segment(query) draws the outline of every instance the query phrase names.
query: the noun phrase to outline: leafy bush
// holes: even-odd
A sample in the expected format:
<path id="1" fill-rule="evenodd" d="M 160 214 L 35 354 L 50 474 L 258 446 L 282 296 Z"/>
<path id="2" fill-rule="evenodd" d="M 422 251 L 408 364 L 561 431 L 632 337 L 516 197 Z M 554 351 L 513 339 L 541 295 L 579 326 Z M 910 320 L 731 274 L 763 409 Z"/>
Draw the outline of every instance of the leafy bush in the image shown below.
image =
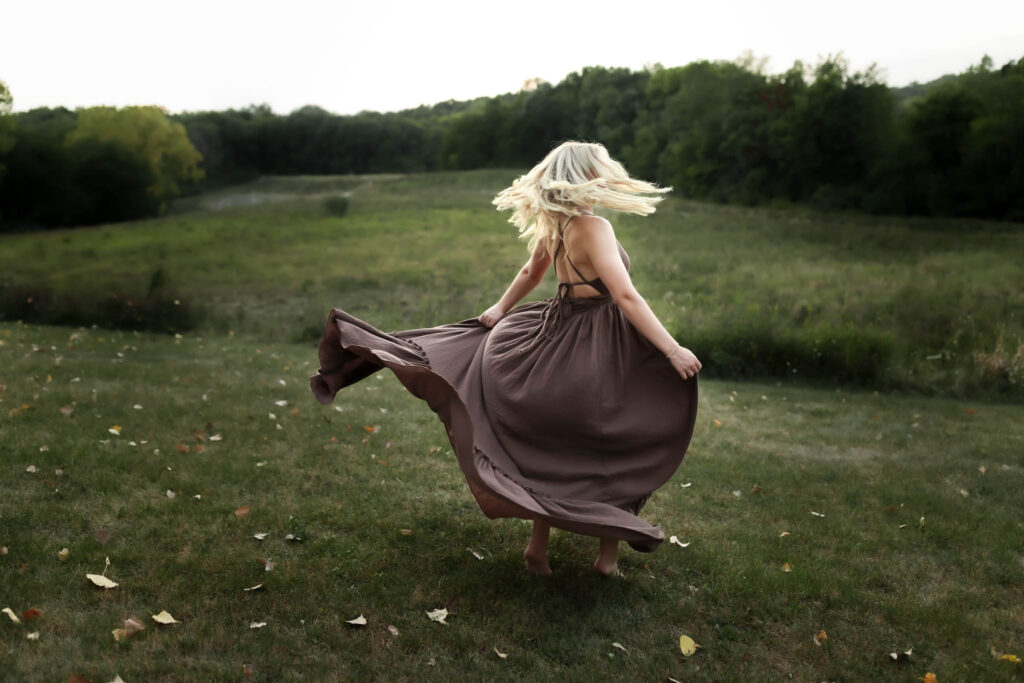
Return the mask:
<path id="1" fill-rule="evenodd" d="M 347 212 L 349 205 L 349 199 L 347 195 L 335 195 L 325 199 L 324 206 L 328 214 L 338 217 L 343 217 Z"/>

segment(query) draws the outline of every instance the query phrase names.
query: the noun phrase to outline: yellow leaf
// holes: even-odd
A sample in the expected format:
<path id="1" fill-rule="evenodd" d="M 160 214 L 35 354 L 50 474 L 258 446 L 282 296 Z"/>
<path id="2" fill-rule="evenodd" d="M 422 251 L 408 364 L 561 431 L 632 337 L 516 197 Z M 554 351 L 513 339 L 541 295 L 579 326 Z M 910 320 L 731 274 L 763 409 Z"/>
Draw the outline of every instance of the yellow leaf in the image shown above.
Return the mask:
<path id="1" fill-rule="evenodd" d="M 1008 661 L 1015 664 L 1019 664 L 1021 661 L 1021 659 L 1015 655 L 1011 654 L 1004 654 L 998 658 L 1001 661 Z"/>
<path id="2" fill-rule="evenodd" d="M 151 617 L 158 623 L 166 625 L 176 623 L 181 623 L 165 610 Z"/>
<path id="3" fill-rule="evenodd" d="M 120 436 L 123 428 L 118 425 L 114 425 L 108 429 L 108 432 L 114 435 Z"/>
<path id="4" fill-rule="evenodd" d="M 825 630 L 821 630 L 813 637 L 814 645 L 821 646 L 823 642 L 827 640 L 828 638 L 827 634 Z"/>
<path id="5" fill-rule="evenodd" d="M 783 564 L 782 569 L 785 572 L 791 572 L 791 565 L 787 562 Z"/>
<path id="6" fill-rule="evenodd" d="M 722 421 L 714 417 L 713 422 L 716 427 L 722 427 L 723 425 Z"/>
<path id="7" fill-rule="evenodd" d="M 102 575 L 88 574 L 87 573 L 86 578 L 95 585 L 107 589 L 116 587 L 119 585 Z"/>
<path id="8" fill-rule="evenodd" d="M 680 649 L 683 655 L 688 657 L 693 655 L 700 646 L 690 637 L 682 634 L 679 639 Z"/>
<path id="9" fill-rule="evenodd" d="M 937 683 L 937 678 L 935 674 L 931 672 L 927 672 L 925 676 L 919 679 L 924 683 Z"/>
<path id="10" fill-rule="evenodd" d="M 60 550 L 57 554 L 59 561 L 66 561 L 69 556 L 69 549 L 65 547 Z"/>

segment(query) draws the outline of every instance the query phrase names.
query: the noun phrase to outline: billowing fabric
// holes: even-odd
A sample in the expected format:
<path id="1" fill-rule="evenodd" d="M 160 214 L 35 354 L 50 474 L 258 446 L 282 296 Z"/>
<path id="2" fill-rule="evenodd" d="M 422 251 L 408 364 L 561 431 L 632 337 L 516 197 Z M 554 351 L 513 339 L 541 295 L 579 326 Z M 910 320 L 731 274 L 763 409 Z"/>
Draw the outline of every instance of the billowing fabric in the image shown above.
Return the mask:
<path id="1" fill-rule="evenodd" d="M 557 296 L 513 307 L 491 329 L 475 318 L 429 328 L 384 332 L 340 309 L 332 309 L 319 349 L 320 370 L 311 379 L 311 389 L 321 403 L 330 404 L 339 390 L 387 367 L 412 394 L 426 401 L 445 426 L 459 465 L 486 516 L 547 520 L 552 526 L 583 534 L 621 539 L 640 551 L 651 552 L 665 539 L 662 530 L 637 516 L 650 494 L 672 476 L 684 456 L 693 433 L 697 404 L 697 379 L 683 380 L 663 354 L 631 325 L 599 279 L 577 283 L 559 282 Z M 569 286 L 588 283 L 603 293 L 599 296 L 568 296 Z M 622 245 L 617 246 L 628 271 L 629 257 Z"/>

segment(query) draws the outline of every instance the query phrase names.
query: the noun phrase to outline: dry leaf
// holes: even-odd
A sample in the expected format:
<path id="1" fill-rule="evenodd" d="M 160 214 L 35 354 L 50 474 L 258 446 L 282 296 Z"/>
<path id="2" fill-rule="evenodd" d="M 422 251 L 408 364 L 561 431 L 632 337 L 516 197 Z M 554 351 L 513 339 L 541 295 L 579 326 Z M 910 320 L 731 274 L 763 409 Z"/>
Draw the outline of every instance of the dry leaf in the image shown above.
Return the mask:
<path id="1" fill-rule="evenodd" d="M 502 659 L 507 659 L 508 655 L 498 650 L 497 647 L 494 647 L 493 650 L 498 657 Z"/>
<path id="2" fill-rule="evenodd" d="M 825 630 L 821 630 L 813 636 L 813 641 L 816 646 L 821 646 L 823 642 L 829 639 Z"/>
<path id="3" fill-rule="evenodd" d="M 40 632 L 36 631 L 35 632 L 31 632 L 26 634 L 26 639 L 35 641 L 39 640 L 40 634 Z"/>
<path id="4" fill-rule="evenodd" d="M 301 542 L 303 539 L 300 537 L 289 533 L 285 535 L 284 540 L 292 542 Z"/>
<path id="5" fill-rule="evenodd" d="M 361 614 L 355 618 L 350 620 L 346 620 L 345 624 L 346 623 L 355 626 L 366 626 L 367 622 L 366 618 Z"/>
<path id="6" fill-rule="evenodd" d="M 791 572 L 791 567 L 790 563 L 787 562 L 783 564 L 782 569 L 785 572 Z"/>
<path id="7" fill-rule="evenodd" d="M 155 615 L 152 615 L 153 620 L 160 624 L 167 625 L 181 622 L 173 618 L 173 616 L 165 610 Z"/>
<path id="8" fill-rule="evenodd" d="M 723 425 L 722 421 L 718 420 L 720 419 L 714 418 L 713 422 L 716 427 L 722 427 Z"/>
<path id="9" fill-rule="evenodd" d="M 892 660 L 899 663 L 903 663 L 907 661 L 910 657 L 912 653 L 912 648 L 911 648 L 901 653 L 895 652 L 891 652 L 889 655 Z"/>
<path id="10" fill-rule="evenodd" d="M 141 621 L 134 618 L 129 618 L 124 621 L 122 629 L 126 637 L 130 636 L 137 632 L 145 629 L 144 625 Z"/>
<path id="11" fill-rule="evenodd" d="M 73 413 L 74 409 L 72 406 L 62 406 L 59 410 L 62 415 L 66 417 L 70 416 Z"/>
<path id="12" fill-rule="evenodd" d="M 209 440 L 215 442 L 220 441 L 223 439 L 222 435 L 218 433 L 219 434 L 210 435 Z"/>
<path id="13" fill-rule="evenodd" d="M 679 540 L 677 536 L 672 535 L 669 540 L 670 544 L 675 544 L 682 548 L 687 548 L 690 544 L 690 542 L 683 543 Z"/>
<path id="14" fill-rule="evenodd" d="M 118 425 L 114 425 L 108 429 L 108 432 L 116 436 L 120 436 L 123 428 Z"/>
<path id="15" fill-rule="evenodd" d="M 69 557 L 70 552 L 69 552 L 69 548 L 65 547 L 58 551 L 57 556 L 60 561 L 66 561 Z"/>
<path id="16" fill-rule="evenodd" d="M 1018 656 L 1011 654 L 1004 654 L 999 657 L 999 661 L 1006 661 L 1010 662 L 1014 664 L 1018 664 L 1022 661 Z"/>
<path id="17" fill-rule="evenodd" d="M 783 537 L 790 535 L 790 532 L 786 531 L 782 531 L 779 536 L 780 538 Z"/>
<path id="18" fill-rule="evenodd" d="M 102 575 L 88 574 L 85 577 L 95 585 L 107 589 L 116 587 L 119 585 Z"/>
<path id="19" fill-rule="evenodd" d="M 484 555 L 476 551 L 469 548 L 466 549 L 478 560 L 482 560 L 484 559 Z"/>
<path id="20" fill-rule="evenodd" d="M 398 636 L 399 634 L 399 630 L 393 625 L 389 625 L 388 624 L 387 629 L 393 636 Z"/>
<path id="21" fill-rule="evenodd" d="M 253 535 L 253 537 L 257 540 L 262 541 L 268 536 L 268 532 L 258 532 Z"/>
<path id="22" fill-rule="evenodd" d="M 822 513 L 811 510 L 810 514 L 817 517 L 824 517 L 826 516 Z"/>
<path id="23" fill-rule="evenodd" d="M 21 622 L 20 620 L 10 607 L 3 608 L 2 613 L 7 614 L 11 621 L 12 621 L 16 624 L 20 624 Z"/>
<path id="24" fill-rule="evenodd" d="M 612 646 L 619 649 L 624 652 L 627 652 L 627 649 L 621 643 L 617 642 L 612 642 Z"/>
<path id="25" fill-rule="evenodd" d="M 24 611 L 21 616 L 26 621 L 40 618 L 42 616 L 42 612 L 37 608 L 31 608 Z"/>
<path id="26" fill-rule="evenodd" d="M 680 649 L 683 655 L 688 657 L 693 655 L 700 646 L 691 637 L 682 634 L 679 639 Z"/>
<path id="27" fill-rule="evenodd" d="M 250 592 L 260 590 L 264 585 L 264 583 L 260 583 L 253 586 L 249 587 L 243 589 L 244 592 Z"/>
<path id="28" fill-rule="evenodd" d="M 112 683 L 125 683 L 121 677 L 117 674 L 116 673 L 115 677 L 116 678 L 109 682 Z"/>
<path id="29" fill-rule="evenodd" d="M 373 426 L 364 426 L 364 430 L 370 433 L 375 433 L 380 430 L 380 425 L 375 425 Z"/>
<path id="30" fill-rule="evenodd" d="M 237 518 L 243 518 L 248 516 L 250 511 L 250 505 L 243 505 L 235 510 L 234 513 Z"/>
<path id="31" fill-rule="evenodd" d="M 429 619 L 447 625 L 446 619 L 448 612 L 446 608 L 442 608 L 431 611 L 427 611 L 426 613 Z"/>
<path id="32" fill-rule="evenodd" d="M 937 683 L 937 678 L 935 674 L 931 672 L 927 672 L 925 676 L 919 679 L 924 683 Z"/>
<path id="33" fill-rule="evenodd" d="M 400 529 L 400 533 L 403 535 L 410 536 L 414 532 L 410 529 Z"/>
<path id="34" fill-rule="evenodd" d="M 268 622 L 251 622 L 249 626 L 250 629 L 258 629 L 266 626 Z"/>
<path id="35" fill-rule="evenodd" d="M 30 473 L 34 473 L 38 472 L 38 468 L 34 465 L 31 465 L 26 468 L 26 472 Z"/>

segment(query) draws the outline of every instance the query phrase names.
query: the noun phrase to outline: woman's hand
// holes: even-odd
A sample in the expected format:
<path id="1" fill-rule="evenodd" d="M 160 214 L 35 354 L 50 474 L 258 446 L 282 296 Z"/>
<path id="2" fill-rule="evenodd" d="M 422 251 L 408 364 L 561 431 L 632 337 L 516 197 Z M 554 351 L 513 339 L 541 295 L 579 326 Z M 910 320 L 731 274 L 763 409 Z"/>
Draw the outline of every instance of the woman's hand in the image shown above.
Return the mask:
<path id="1" fill-rule="evenodd" d="M 501 308 L 499 304 L 495 304 L 484 312 L 478 318 L 479 321 L 488 327 L 492 327 L 503 317 L 506 312 Z"/>
<path id="2" fill-rule="evenodd" d="M 693 377 L 698 373 L 702 366 L 696 356 L 687 348 L 677 345 L 675 351 L 671 353 L 669 360 L 673 368 L 685 379 L 689 379 Z"/>

